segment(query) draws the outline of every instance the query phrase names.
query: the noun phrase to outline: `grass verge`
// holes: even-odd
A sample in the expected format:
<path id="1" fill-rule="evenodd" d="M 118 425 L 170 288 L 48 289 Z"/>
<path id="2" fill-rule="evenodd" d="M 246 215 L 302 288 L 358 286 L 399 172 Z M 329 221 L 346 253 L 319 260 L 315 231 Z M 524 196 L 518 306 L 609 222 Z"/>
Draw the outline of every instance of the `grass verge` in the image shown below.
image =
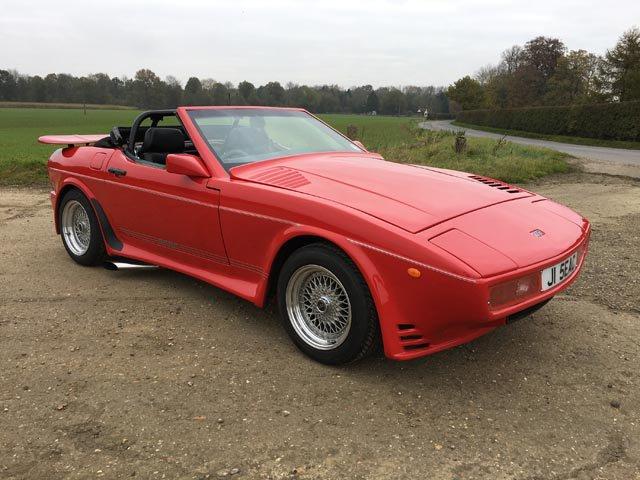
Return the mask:
<path id="1" fill-rule="evenodd" d="M 550 141 L 580 145 L 613 148 L 640 150 L 640 142 L 602 139 L 559 135 L 548 135 L 532 132 L 513 130 L 508 130 L 478 125 L 469 124 L 453 120 L 452 125 L 463 128 L 473 129 L 487 132 L 520 137 Z"/>
<path id="2" fill-rule="evenodd" d="M 350 124 L 357 128 L 357 137 L 369 150 L 378 152 L 391 161 L 421 164 L 466 171 L 515 183 L 529 181 L 546 175 L 568 171 L 569 167 L 565 160 L 567 155 L 550 150 L 517 145 L 507 142 L 500 143 L 489 139 L 467 138 L 468 148 L 462 154 L 456 154 L 453 148 L 455 137 L 453 133 L 426 131 L 418 128 L 416 120 L 402 117 L 373 117 L 353 115 L 322 115 L 323 120 L 345 133 Z M 129 125 L 139 112 L 134 110 L 88 110 L 63 109 L 0 108 L 0 185 L 47 185 L 46 161 L 55 146 L 37 144 L 37 138 L 43 134 L 102 133 L 107 134 L 114 125 Z"/>

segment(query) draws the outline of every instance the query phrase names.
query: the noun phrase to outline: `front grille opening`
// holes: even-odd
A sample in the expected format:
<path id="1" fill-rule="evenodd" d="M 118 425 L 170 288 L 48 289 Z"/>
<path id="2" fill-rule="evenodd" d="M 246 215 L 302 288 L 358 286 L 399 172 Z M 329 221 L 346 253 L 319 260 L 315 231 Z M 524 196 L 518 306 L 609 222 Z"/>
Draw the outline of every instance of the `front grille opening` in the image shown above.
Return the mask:
<path id="1" fill-rule="evenodd" d="M 415 327 L 415 325 L 411 324 L 398 324 L 398 329 L 401 330 L 407 330 L 414 329 Z"/>
<path id="2" fill-rule="evenodd" d="M 414 334 L 412 335 L 405 335 L 400 337 L 400 338 L 402 341 L 413 340 L 417 340 L 422 339 L 422 335 Z"/>
<path id="3" fill-rule="evenodd" d="M 429 347 L 429 343 L 424 343 L 420 344 L 410 345 L 403 346 L 404 350 L 409 351 L 424 349 Z"/>

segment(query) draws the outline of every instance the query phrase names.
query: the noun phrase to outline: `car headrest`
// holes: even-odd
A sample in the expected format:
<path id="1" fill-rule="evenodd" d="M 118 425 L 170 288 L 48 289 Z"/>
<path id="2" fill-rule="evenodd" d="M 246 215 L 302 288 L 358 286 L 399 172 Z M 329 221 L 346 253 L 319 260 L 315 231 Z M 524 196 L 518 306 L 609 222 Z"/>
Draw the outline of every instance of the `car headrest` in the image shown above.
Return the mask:
<path id="1" fill-rule="evenodd" d="M 162 153 L 178 153 L 184 151 L 184 146 L 185 138 L 181 130 L 174 128 L 168 128 L 150 127 L 145 133 L 144 140 L 139 152 Z"/>

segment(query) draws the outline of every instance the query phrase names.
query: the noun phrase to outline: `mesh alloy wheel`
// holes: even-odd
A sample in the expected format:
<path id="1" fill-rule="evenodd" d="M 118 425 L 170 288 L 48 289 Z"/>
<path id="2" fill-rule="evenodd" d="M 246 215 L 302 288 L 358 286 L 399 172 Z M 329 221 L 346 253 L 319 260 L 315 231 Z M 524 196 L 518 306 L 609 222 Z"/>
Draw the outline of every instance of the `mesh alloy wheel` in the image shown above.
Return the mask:
<path id="1" fill-rule="evenodd" d="M 286 295 L 287 311 L 293 327 L 301 338 L 312 347 L 322 350 L 334 349 L 342 344 L 348 335 L 351 325 L 351 304 L 346 290 L 338 278 L 330 270 L 318 265 L 307 265 L 297 269 L 290 278 L 287 286 Z"/>
<path id="2" fill-rule="evenodd" d="M 79 201 L 75 200 L 70 200 L 64 206 L 61 216 L 61 228 L 63 240 L 68 248 L 74 255 L 81 256 L 85 254 L 89 249 L 91 237 L 91 226 L 87 212 Z"/>

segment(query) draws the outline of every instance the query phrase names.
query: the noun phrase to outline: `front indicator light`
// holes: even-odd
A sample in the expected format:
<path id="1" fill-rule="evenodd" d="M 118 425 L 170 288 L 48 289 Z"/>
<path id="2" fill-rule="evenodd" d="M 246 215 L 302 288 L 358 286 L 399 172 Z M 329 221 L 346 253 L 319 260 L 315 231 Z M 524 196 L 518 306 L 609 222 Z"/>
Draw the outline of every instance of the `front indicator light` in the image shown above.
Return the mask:
<path id="1" fill-rule="evenodd" d="M 540 290 L 539 280 L 540 276 L 539 271 L 532 274 L 502 283 L 494 286 L 490 288 L 489 303 L 491 308 L 495 309 L 519 302 L 526 298 L 535 294 Z"/>
<path id="2" fill-rule="evenodd" d="M 420 278 L 421 276 L 421 271 L 415 268 L 408 268 L 407 271 L 408 275 L 413 278 Z"/>

